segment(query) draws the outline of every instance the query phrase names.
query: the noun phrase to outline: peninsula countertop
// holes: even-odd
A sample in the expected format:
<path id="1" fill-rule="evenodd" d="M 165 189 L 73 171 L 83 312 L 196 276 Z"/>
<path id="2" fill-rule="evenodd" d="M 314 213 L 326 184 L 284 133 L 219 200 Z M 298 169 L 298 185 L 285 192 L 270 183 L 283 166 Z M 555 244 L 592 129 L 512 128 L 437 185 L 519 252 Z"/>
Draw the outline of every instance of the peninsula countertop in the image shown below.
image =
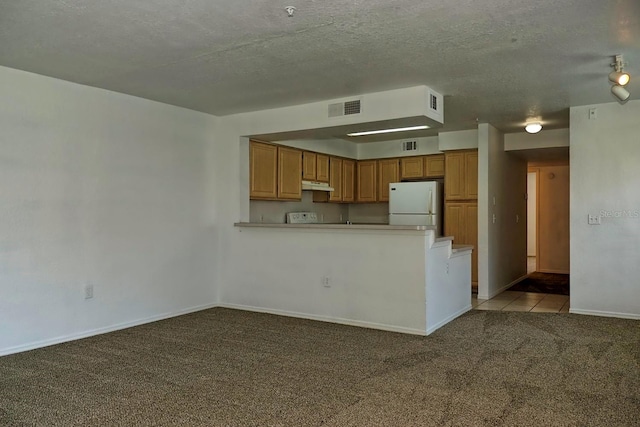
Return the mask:
<path id="1" fill-rule="evenodd" d="M 237 227 L 252 227 L 275 228 L 284 228 L 293 229 L 297 228 L 318 229 L 354 229 L 387 230 L 400 230 L 417 231 L 436 230 L 436 226 L 430 226 L 418 225 L 420 226 L 378 224 L 352 223 L 321 223 L 301 224 L 279 223 L 262 223 L 238 222 L 233 225 Z M 444 238 L 451 240 L 454 238 Z"/>

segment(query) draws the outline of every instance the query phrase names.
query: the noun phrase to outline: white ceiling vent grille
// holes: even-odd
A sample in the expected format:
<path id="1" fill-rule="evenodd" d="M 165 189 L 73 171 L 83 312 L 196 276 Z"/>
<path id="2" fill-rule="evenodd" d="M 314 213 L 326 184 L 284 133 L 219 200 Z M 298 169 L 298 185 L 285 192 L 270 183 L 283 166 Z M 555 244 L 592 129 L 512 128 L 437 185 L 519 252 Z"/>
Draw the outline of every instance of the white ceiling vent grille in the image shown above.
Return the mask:
<path id="1" fill-rule="evenodd" d="M 349 115 L 360 114 L 361 112 L 361 100 L 353 100 L 340 103 L 329 104 L 328 109 L 328 117 L 337 117 Z"/>
<path id="2" fill-rule="evenodd" d="M 442 95 L 441 95 L 431 90 L 429 90 L 428 95 L 428 109 L 433 112 L 439 114 L 437 115 L 442 115 L 442 100 L 443 102 Z"/>
<path id="3" fill-rule="evenodd" d="M 406 141 L 402 142 L 402 151 L 416 151 L 417 149 L 417 141 L 415 140 L 411 140 L 413 141 Z"/>

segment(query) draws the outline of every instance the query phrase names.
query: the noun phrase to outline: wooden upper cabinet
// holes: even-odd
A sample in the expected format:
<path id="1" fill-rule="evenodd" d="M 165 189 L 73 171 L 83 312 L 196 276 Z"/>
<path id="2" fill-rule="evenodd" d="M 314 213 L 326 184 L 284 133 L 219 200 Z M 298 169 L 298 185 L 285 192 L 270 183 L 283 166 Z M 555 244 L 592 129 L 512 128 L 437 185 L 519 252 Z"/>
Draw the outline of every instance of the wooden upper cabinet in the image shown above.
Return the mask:
<path id="1" fill-rule="evenodd" d="M 278 156 L 278 184 L 277 193 L 278 199 L 296 200 L 300 200 L 302 196 L 301 178 L 302 174 L 302 151 L 287 147 L 277 146 Z"/>
<path id="2" fill-rule="evenodd" d="M 425 157 L 425 163 L 424 168 L 425 172 L 425 176 L 430 178 L 435 177 L 444 177 L 445 173 L 445 157 L 443 153 L 439 155 L 430 155 Z"/>
<path id="3" fill-rule="evenodd" d="M 436 178 L 444 176 L 445 168 L 445 159 L 444 154 L 432 155 L 400 158 L 400 179 L 405 180 L 410 180 L 426 178 Z"/>
<path id="4" fill-rule="evenodd" d="M 378 161 L 378 193 L 377 201 L 382 202 L 389 201 L 389 183 L 399 182 L 400 178 L 400 164 L 399 159 L 395 159 L 386 159 Z"/>
<path id="5" fill-rule="evenodd" d="M 356 161 L 348 159 L 343 159 L 342 190 L 342 202 L 355 202 L 355 167 Z"/>
<path id="6" fill-rule="evenodd" d="M 278 168 L 278 146 L 267 144 L 254 141 L 250 141 L 249 159 L 250 165 L 250 199 L 268 199 L 273 200 L 277 198 L 278 194 L 277 190 Z"/>
<path id="7" fill-rule="evenodd" d="M 304 151 L 303 153 L 303 157 L 302 180 L 316 180 L 317 172 L 317 155 L 316 153 Z"/>
<path id="8" fill-rule="evenodd" d="M 418 179 L 424 177 L 424 158 L 421 156 L 417 157 L 411 157 L 401 158 L 400 163 L 400 179 Z"/>
<path id="9" fill-rule="evenodd" d="M 356 175 L 356 202 L 377 202 L 377 160 L 367 160 L 365 161 L 358 161 L 356 165 L 357 172 Z"/>
<path id="10" fill-rule="evenodd" d="M 478 153 L 479 152 L 475 151 L 465 153 L 465 170 L 466 190 L 466 194 L 467 198 L 472 199 L 478 199 Z"/>
<path id="11" fill-rule="evenodd" d="M 329 164 L 330 160 L 328 155 L 320 154 L 316 154 L 316 180 L 322 182 L 329 182 Z"/>
<path id="12" fill-rule="evenodd" d="M 476 149 L 471 151 L 458 151 L 445 154 L 445 196 L 446 200 L 476 200 L 478 191 L 478 155 Z"/>
<path id="13" fill-rule="evenodd" d="M 329 163 L 329 183 L 330 187 L 334 188 L 334 191 L 329 193 L 329 202 L 342 202 L 342 184 L 343 180 L 342 176 L 343 168 L 343 159 L 331 157 Z"/>

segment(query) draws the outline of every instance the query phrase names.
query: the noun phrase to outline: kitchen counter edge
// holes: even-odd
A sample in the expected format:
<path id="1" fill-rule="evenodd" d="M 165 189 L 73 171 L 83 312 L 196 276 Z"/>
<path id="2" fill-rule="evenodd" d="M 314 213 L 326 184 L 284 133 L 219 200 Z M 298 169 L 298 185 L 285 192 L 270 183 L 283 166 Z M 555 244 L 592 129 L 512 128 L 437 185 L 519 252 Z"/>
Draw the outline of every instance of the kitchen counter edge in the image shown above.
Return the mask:
<path id="1" fill-rule="evenodd" d="M 293 224 L 271 223 L 258 223 L 240 222 L 233 225 L 236 227 L 247 227 L 268 228 L 311 229 L 348 229 L 371 230 L 398 230 L 419 231 L 436 230 L 436 226 L 418 226 L 396 225 L 370 224 Z"/>

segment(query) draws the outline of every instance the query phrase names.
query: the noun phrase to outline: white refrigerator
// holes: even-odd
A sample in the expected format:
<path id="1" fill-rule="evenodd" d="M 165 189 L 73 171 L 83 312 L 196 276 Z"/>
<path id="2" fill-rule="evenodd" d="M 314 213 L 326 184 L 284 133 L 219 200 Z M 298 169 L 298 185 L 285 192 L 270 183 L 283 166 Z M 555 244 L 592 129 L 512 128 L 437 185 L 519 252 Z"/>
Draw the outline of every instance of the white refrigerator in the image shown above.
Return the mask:
<path id="1" fill-rule="evenodd" d="M 436 181 L 426 181 L 422 182 L 413 182 L 391 183 L 389 189 L 389 225 L 432 225 L 437 227 L 437 235 L 442 236 L 442 214 L 443 206 L 442 202 L 443 186 L 442 182 Z"/>

